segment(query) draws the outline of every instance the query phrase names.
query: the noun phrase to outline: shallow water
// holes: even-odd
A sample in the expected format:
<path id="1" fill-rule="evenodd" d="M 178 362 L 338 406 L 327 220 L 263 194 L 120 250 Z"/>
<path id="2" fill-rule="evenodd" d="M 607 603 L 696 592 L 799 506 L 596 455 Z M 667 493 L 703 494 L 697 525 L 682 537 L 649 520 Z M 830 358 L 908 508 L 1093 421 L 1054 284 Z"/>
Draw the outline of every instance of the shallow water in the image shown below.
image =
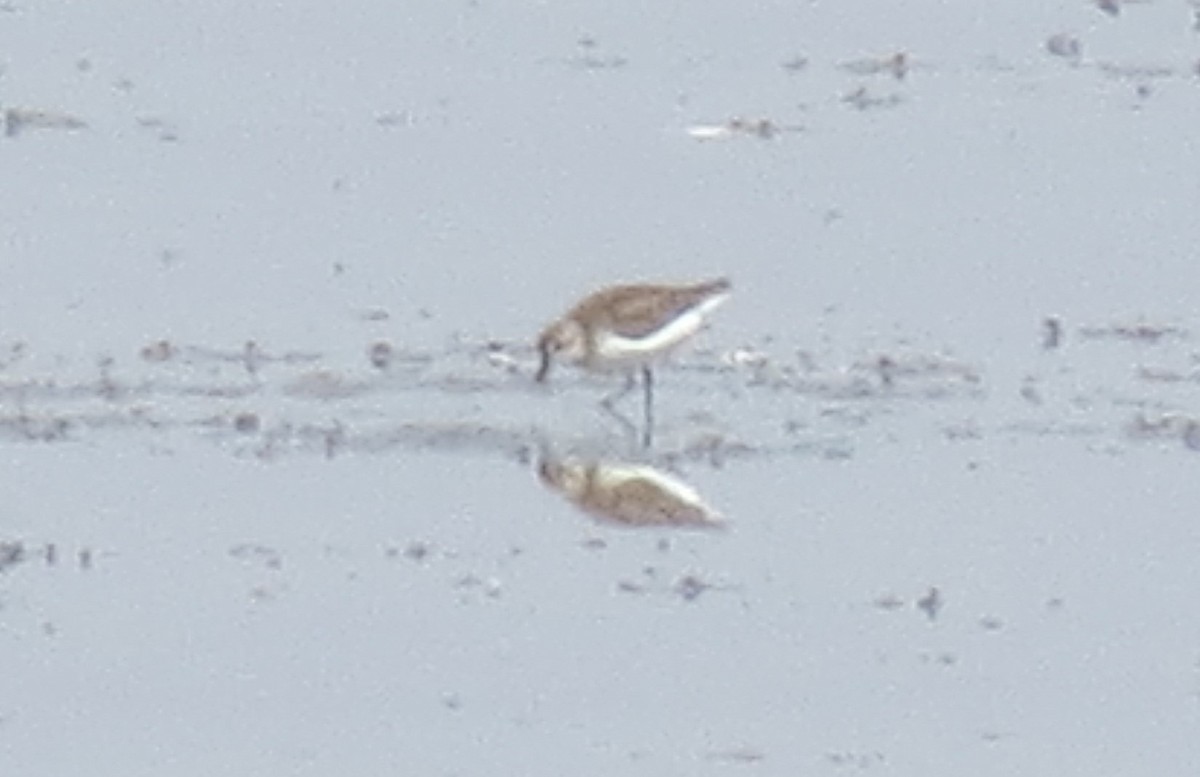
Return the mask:
<path id="1" fill-rule="evenodd" d="M 285 11 L 216 2 L 119 17 L 100 8 L 5 7 L 3 71 L 7 186 L 0 189 L 0 441 L 6 460 L 0 528 L 0 770 L 24 774 L 72 774 L 102 761 L 123 774 L 398 772 L 427 774 L 1020 773 L 1189 773 L 1199 764 L 1200 625 L 1190 614 L 1196 586 L 1200 360 L 1189 280 L 1196 246 L 1195 35 L 1181 6 L 1125 3 L 1114 16 L 1085 3 L 960 4 L 934 14 L 861 1 L 828 7 L 702 3 L 634 11 L 436 3 L 348 10 L 304 2 Z M 614 381 L 558 369 L 548 387 L 534 384 L 533 335 L 581 294 L 604 282 L 732 275 L 735 296 L 658 380 L 655 447 L 638 445 L 636 395 L 613 417 L 597 405 Z M 562 462 L 608 474 L 603 495 L 564 492 Z M 721 528 L 629 526 L 698 517 L 712 512 Z"/>

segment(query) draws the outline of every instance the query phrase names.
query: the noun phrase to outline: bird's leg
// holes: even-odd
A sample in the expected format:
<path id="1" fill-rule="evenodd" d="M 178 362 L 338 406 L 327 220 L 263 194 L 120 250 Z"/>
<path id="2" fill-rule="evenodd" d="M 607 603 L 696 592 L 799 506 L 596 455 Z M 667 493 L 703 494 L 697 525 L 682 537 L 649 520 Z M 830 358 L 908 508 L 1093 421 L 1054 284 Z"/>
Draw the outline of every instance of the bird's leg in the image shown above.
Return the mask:
<path id="1" fill-rule="evenodd" d="M 635 375 L 631 373 L 626 375 L 626 381 L 624 387 L 603 398 L 599 404 L 602 409 L 619 423 L 630 440 L 631 446 L 636 445 L 638 430 L 637 425 L 616 408 L 615 404 L 632 390 L 636 383 Z"/>
<path id="2" fill-rule="evenodd" d="M 653 401 L 653 387 L 652 372 L 649 365 L 644 365 L 642 371 L 643 377 L 645 412 L 645 423 L 643 439 L 643 444 L 645 448 L 650 449 L 652 441 L 653 419 L 652 403 Z"/>
<path id="3" fill-rule="evenodd" d="M 626 378 L 624 386 L 620 389 L 605 397 L 601 400 L 601 404 L 608 410 L 613 411 L 615 404 L 631 392 L 636 384 L 636 379 L 633 373 L 627 373 L 625 377 Z"/>

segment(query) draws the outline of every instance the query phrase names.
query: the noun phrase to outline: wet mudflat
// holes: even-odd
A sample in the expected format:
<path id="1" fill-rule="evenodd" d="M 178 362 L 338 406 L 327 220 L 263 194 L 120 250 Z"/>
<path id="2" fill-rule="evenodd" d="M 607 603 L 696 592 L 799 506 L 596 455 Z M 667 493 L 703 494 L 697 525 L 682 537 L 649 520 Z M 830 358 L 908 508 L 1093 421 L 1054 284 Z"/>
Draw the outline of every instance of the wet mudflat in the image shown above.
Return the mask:
<path id="1" fill-rule="evenodd" d="M 1193 615 L 1200 544 L 1200 350 L 1191 279 L 1196 245 L 1196 36 L 1185 4 L 968 4 L 931 16 L 861 3 L 822 9 L 699 5 L 680 12 L 420 4 L 406 12 L 306 7 L 271 12 L 215 3 L 115 20 L 94 9 L 53 10 L 15 3 L 0 13 L 10 53 L 0 74 L 7 123 L 4 252 L 0 268 L 0 664 L 0 769 L 17 774 L 72 774 L 102 763 L 123 774 L 302 773 L 526 774 L 1189 773 L 1200 763 L 1200 622 Z M 595 286 L 622 280 L 699 278 L 729 273 L 735 296 L 659 377 L 655 447 L 638 445 L 636 395 L 614 416 L 597 405 L 615 381 L 557 369 L 548 387 L 535 384 L 533 338 L 548 319 Z"/>

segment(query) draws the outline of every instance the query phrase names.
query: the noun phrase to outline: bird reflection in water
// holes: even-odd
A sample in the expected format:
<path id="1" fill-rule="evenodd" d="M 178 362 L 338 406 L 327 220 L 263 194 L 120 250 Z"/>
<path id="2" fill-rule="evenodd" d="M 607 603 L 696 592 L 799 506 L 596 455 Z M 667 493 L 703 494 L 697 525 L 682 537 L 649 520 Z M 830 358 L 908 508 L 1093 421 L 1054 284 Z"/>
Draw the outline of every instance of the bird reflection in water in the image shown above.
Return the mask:
<path id="1" fill-rule="evenodd" d="M 722 516 L 705 503 L 692 487 L 673 476 L 648 465 L 588 458 L 573 455 L 561 457 L 543 456 L 538 467 L 539 478 L 549 488 L 560 493 L 584 512 L 601 522 L 626 527 L 649 527 L 695 529 L 719 529 L 725 526 Z"/>

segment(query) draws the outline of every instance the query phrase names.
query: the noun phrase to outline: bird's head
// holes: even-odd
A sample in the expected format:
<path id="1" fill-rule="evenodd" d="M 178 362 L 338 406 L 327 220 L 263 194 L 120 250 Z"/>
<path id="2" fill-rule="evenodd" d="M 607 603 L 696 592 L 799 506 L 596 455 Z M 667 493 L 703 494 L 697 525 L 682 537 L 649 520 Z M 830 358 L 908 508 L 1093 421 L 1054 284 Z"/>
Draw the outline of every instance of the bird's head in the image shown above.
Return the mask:
<path id="1" fill-rule="evenodd" d="M 540 365 L 535 377 L 538 382 L 544 382 L 548 376 L 552 361 L 555 358 L 571 361 L 577 361 L 584 357 L 584 332 L 579 323 L 571 319 L 564 319 L 546 328 L 540 336 L 537 345 L 541 358 Z"/>

